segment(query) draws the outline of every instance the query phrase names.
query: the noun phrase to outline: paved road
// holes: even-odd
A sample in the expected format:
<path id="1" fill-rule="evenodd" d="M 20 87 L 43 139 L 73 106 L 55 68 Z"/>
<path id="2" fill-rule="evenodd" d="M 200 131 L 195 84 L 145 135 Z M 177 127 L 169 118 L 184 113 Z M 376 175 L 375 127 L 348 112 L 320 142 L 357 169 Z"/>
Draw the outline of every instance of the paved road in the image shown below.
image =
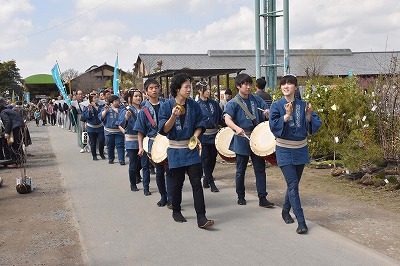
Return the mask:
<path id="1" fill-rule="evenodd" d="M 246 196 L 248 202 L 246 206 L 235 205 L 236 197 L 235 188 L 219 182 L 220 193 L 205 192 L 205 197 L 208 217 L 215 220 L 215 225 L 210 231 L 197 228 L 196 218 L 189 183 L 186 179 L 183 196 L 183 213 L 189 222 L 180 224 L 173 221 L 170 209 L 157 207 L 156 203 L 159 199 L 154 176 L 152 176 L 151 189 L 153 195 L 145 197 L 142 190 L 135 192 L 129 191 L 128 166 L 110 165 L 105 160 L 93 161 L 90 154 L 80 154 L 76 142 L 76 135 L 57 127 L 49 127 L 49 133 L 60 171 L 65 180 L 80 232 L 85 254 L 86 265 L 306 265 L 400 265 L 398 261 L 358 244 L 308 221 L 310 232 L 306 235 L 295 234 L 296 224 L 286 225 L 280 217 L 281 208 L 267 209 L 258 207 L 258 199 L 250 195 Z"/>

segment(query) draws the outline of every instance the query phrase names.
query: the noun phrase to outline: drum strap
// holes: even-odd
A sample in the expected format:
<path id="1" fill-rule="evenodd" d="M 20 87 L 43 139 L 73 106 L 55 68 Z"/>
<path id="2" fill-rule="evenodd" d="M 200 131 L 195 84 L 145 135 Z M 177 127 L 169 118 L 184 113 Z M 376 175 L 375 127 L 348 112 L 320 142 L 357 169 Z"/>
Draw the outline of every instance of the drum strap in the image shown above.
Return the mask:
<path id="1" fill-rule="evenodd" d="M 256 119 L 256 118 L 248 109 L 238 97 L 234 97 L 234 99 L 239 105 L 249 118 L 252 120 L 253 124 L 254 124 L 254 123 Z"/>
<path id="2" fill-rule="evenodd" d="M 144 107 L 142 108 L 145 114 L 152 126 L 152 127 L 156 128 L 156 126 L 155 122 L 149 112 L 148 108 L 146 106 L 142 106 Z"/>

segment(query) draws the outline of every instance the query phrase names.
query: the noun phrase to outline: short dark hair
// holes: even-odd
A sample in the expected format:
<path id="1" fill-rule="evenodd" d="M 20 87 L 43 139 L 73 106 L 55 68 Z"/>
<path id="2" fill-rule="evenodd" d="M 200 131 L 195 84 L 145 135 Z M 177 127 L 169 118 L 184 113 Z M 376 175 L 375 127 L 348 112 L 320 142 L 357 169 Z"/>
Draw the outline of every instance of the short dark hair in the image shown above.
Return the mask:
<path id="1" fill-rule="evenodd" d="M 236 86 L 241 86 L 243 84 L 247 82 L 248 83 L 252 84 L 252 79 L 248 74 L 244 73 L 241 73 L 237 75 L 235 79 L 235 86 L 238 87 Z"/>
<path id="2" fill-rule="evenodd" d="M 116 94 L 115 96 L 114 94 L 110 96 L 109 99 L 109 103 L 110 105 L 113 101 L 117 100 L 121 100 L 120 99 Z"/>
<path id="3" fill-rule="evenodd" d="M 93 100 L 93 97 L 98 96 L 95 94 L 89 94 L 89 102 L 90 104 Z"/>
<path id="4" fill-rule="evenodd" d="M 281 80 L 280 81 L 280 85 L 283 85 L 287 83 L 295 85 L 297 88 L 298 84 L 297 81 L 297 77 L 293 75 L 288 74 L 288 75 L 283 76 Z"/>
<path id="5" fill-rule="evenodd" d="M 170 85 L 172 97 L 176 97 L 177 96 L 177 92 L 181 87 L 184 82 L 189 81 L 191 82 L 192 81 L 192 77 L 188 74 L 184 73 L 175 74 L 171 81 L 171 87 Z"/>
<path id="6" fill-rule="evenodd" d="M 266 80 L 263 78 L 259 78 L 256 80 L 256 84 L 259 89 L 264 90 L 266 86 Z"/>
<path id="7" fill-rule="evenodd" d="M 201 81 L 197 82 L 195 86 L 198 91 L 201 92 L 199 91 L 204 92 L 208 87 L 208 82 L 204 81 Z"/>
<path id="8" fill-rule="evenodd" d="M 144 85 L 144 89 L 146 92 L 150 84 L 154 84 L 158 86 L 160 85 L 158 81 L 156 79 L 152 78 L 148 78 L 145 82 Z"/>

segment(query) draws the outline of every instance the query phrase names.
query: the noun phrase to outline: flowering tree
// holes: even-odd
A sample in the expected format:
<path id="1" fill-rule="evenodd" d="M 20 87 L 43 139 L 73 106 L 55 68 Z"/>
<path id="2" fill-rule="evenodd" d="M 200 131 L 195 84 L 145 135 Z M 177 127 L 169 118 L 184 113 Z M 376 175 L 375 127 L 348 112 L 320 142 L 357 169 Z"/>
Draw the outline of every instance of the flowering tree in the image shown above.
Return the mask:
<path id="1" fill-rule="evenodd" d="M 377 125 L 378 116 L 376 111 L 377 107 L 374 103 L 374 97 L 372 93 L 359 87 L 360 82 L 357 77 L 331 80 L 332 85 L 325 85 L 315 84 L 313 80 L 308 81 L 303 98 L 312 104 L 314 111 L 320 116 L 323 123 L 319 132 L 310 138 L 310 154 L 314 157 L 328 156 L 333 154 L 337 154 L 346 167 L 352 171 L 357 171 L 366 166 L 373 164 L 380 164 L 383 160 L 383 149 L 380 144 L 379 131 Z"/>

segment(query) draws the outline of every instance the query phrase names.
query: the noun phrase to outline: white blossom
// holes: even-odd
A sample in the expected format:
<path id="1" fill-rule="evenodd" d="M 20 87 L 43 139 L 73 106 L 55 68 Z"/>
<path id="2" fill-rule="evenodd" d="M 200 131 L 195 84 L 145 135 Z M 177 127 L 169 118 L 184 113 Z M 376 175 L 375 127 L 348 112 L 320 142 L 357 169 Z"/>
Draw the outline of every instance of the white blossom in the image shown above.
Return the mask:
<path id="1" fill-rule="evenodd" d="M 362 121 L 364 122 L 366 120 L 366 116 L 363 116 Z"/>
<path id="2" fill-rule="evenodd" d="M 331 109 L 335 111 L 338 109 L 338 106 L 335 104 L 331 106 Z"/>
<path id="3" fill-rule="evenodd" d="M 371 112 L 372 110 L 374 112 L 377 108 L 377 106 L 375 105 L 371 108 Z"/>

